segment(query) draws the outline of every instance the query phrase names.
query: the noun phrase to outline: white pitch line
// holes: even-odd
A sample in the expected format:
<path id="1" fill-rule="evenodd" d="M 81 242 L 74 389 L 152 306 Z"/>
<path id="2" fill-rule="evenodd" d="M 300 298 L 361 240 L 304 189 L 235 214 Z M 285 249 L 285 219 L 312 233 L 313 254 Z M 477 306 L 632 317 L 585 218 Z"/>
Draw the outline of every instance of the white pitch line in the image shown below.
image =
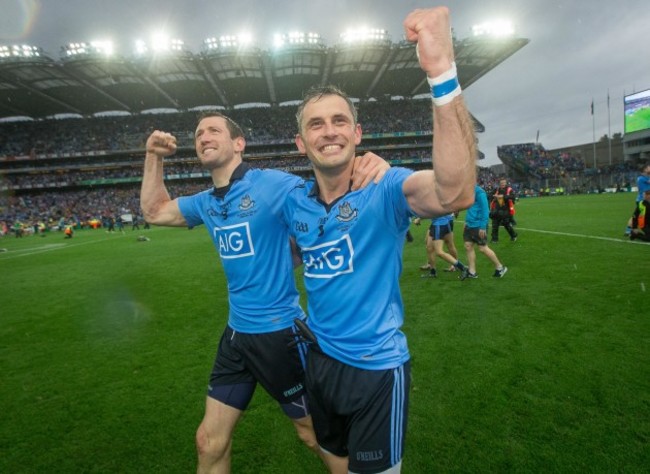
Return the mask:
<path id="1" fill-rule="evenodd" d="M 591 235 L 560 232 L 525 228 L 520 227 L 516 227 L 516 229 L 520 229 L 524 231 L 542 233 L 554 235 L 583 238 L 608 241 L 622 243 L 646 245 L 650 245 L 650 242 L 639 241 L 637 240 L 633 241 L 628 239 L 615 238 L 603 237 Z M 465 221 L 459 220 L 457 222 L 463 222 Z"/>
<path id="2" fill-rule="evenodd" d="M 126 237 L 126 233 L 124 235 L 89 241 L 86 241 L 78 243 L 62 244 L 47 244 L 40 248 L 21 249 L 7 252 L 7 254 L 0 254 L 0 261 L 39 254 L 51 251 L 71 248 L 94 243 L 103 242 L 113 238 L 121 238 Z M 29 252 L 23 254 L 27 249 Z"/>
<path id="3" fill-rule="evenodd" d="M 540 230 L 535 229 L 519 228 L 522 230 L 530 232 L 534 232 L 541 233 L 564 236 L 592 239 L 623 243 L 636 244 L 645 245 L 649 245 L 650 243 L 636 240 L 634 241 L 628 239 L 614 238 L 596 236 L 590 235 L 569 233 L 552 231 Z"/>

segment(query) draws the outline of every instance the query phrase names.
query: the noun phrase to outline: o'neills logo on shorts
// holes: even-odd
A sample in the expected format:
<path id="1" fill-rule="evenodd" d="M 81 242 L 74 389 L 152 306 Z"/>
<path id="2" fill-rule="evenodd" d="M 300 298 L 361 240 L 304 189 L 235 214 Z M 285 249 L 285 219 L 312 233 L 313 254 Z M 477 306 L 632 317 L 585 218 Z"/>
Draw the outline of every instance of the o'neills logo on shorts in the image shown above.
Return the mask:
<path id="1" fill-rule="evenodd" d="M 361 461 L 375 461 L 383 459 L 383 450 L 374 450 L 376 451 L 356 452 L 356 460 Z"/>
<path id="2" fill-rule="evenodd" d="M 298 384 L 298 385 L 293 387 L 288 390 L 283 392 L 284 397 L 288 397 L 294 394 L 303 389 L 303 385 L 302 384 Z"/>

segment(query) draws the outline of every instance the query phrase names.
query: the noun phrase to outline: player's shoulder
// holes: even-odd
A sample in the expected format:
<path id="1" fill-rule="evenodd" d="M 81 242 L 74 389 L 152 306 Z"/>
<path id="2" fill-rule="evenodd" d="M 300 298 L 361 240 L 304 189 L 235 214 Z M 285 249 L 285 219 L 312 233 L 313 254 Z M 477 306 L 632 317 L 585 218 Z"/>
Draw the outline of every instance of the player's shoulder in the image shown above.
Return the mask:
<path id="1" fill-rule="evenodd" d="M 292 187 L 303 179 L 299 177 L 281 170 L 273 169 L 263 169 L 253 168 L 248 171 L 247 176 L 252 182 L 262 182 L 266 185 L 273 185 L 287 187 Z"/>
<path id="2" fill-rule="evenodd" d="M 190 195 L 181 196 L 177 199 L 182 200 L 202 200 L 209 199 L 213 195 L 214 191 L 214 186 L 202 190 Z"/>

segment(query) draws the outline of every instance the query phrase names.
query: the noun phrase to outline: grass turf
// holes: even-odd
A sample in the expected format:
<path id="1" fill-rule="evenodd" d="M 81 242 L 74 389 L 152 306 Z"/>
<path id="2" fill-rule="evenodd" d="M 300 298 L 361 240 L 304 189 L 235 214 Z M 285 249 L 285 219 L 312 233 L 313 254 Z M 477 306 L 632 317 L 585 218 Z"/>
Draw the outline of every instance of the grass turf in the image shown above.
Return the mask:
<path id="1" fill-rule="evenodd" d="M 438 279 L 421 279 L 418 267 L 425 261 L 424 236 L 427 226 L 412 227 L 415 243 L 405 244 L 402 289 L 406 311 L 405 326 L 412 357 L 413 380 L 404 472 L 645 472 L 650 463 L 650 315 L 648 305 L 650 245 L 631 243 L 621 236 L 635 199 L 631 193 L 524 199 L 517 204 L 518 242 L 505 239 L 492 247 L 510 270 L 503 279 L 491 278 L 493 269 L 485 257 L 477 253 L 478 280 L 459 282 L 456 273 L 439 272 Z M 0 360 L 3 386 L 0 395 L 0 472 L 191 472 L 195 470 L 194 432 L 202 416 L 207 378 L 227 313 L 227 293 L 221 265 L 204 229 L 159 229 L 110 235 L 101 230 L 78 231 L 71 241 L 60 234 L 0 239 L 0 270 Z M 258 390 L 234 437 L 233 473 L 325 472 L 320 463 L 298 440 L 290 423 L 264 391 Z M 456 224 L 456 243 L 463 258 L 462 213 Z M 152 240 L 138 243 L 135 236 L 146 233 Z"/>

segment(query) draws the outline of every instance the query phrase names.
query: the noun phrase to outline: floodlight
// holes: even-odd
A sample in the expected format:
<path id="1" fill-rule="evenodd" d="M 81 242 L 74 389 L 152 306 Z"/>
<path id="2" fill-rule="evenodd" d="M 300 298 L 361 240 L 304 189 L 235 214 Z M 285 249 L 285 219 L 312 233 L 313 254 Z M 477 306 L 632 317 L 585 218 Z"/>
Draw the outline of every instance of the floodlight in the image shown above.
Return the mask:
<path id="1" fill-rule="evenodd" d="M 234 50 L 245 49 L 253 44 L 253 37 L 249 32 L 245 32 L 238 35 L 222 35 L 219 37 L 211 37 L 204 40 L 203 45 L 203 51 L 206 52 L 217 50 L 229 51 Z"/>
<path id="2" fill-rule="evenodd" d="M 283 35 L 277 33 L 273 35 L 273 47 L 277 49 L 281 48 L 284 44 L 284 42 Z"/>
<path id="3" fill-rule="evenodd" d="M 81 55 L 96 55 L 109 56 L 113 54 L 113 44 L 109 41 L 93 41 L 89 43 L 81 42 L 74 42 L 62 47 L 62 55 L 64 58 L 68 58 Z"/>
<path id="4" fill-rule="evenodd" d="M 146 43 L 142 40 L 136 40 L 135 45 L 135 53 L 138 55 L 143 55 L 147 53 L 148 52 L 148 48 Z"/>
<path id="5" fill-rule="evenodd" d="M 253 36 L 251 33 L 247 32 L 243 32 L 238 35 L 239 43 L 243 46 L 247 46 L 253 43 Z"/>
<path id="6" fill-rule="evenodd" d="M 156 33 L 152 35 L 150 44 L 151 48 L 154 52 L 165 51 L 170 49 L 170 40 L 168 36 L 162 33 Z"/>
<path id="7" fill-rule="evenodd" d="M 143 55 L 151 52 L 155 53 L 178 52 L 182 52 L 186 51 L 185 44 L 183 40 L 171 38 L 163 33 L 156 33 L 152 35 L 149 43 L 142 40 L 137 40 L 135 44 L 135 51 L 136 55 Z"/>
<path id="8" fill-rule="evenodd" d="M 360 28 L 350 29 L 340 35 L 340 40 L 344 43 L 373 42 L 384 42 L 390 39 L 386 30 L 372 28 L 362 27 Z"/>
<path id="9" fill-rule="evenodd" d="M 512 36 L 515 32 L 514 27 L 510 21 L 506 20 L 496 20 L 472 26 L 472 31 L 474 36 L 484 36 L 501 37 Z"/>
<path id="10" fill-rule="evenodd" d="M 319 33 L 296 31 L 292 31 L 284 34 L 275 34 L 273 37 L 273 45 L 275 49 L 291 46 L 299 46 L 303 45 L 312 46 L 323 46 L 323 40 Z"/>
<path id="11" fill-rule="evenodd" d="M 12 45 L 10 46 L 0 45 L 0 58 L 24 58 L 37 57 L 41 55 L 41 48 L 33 46 L 25 45 Z"/>

